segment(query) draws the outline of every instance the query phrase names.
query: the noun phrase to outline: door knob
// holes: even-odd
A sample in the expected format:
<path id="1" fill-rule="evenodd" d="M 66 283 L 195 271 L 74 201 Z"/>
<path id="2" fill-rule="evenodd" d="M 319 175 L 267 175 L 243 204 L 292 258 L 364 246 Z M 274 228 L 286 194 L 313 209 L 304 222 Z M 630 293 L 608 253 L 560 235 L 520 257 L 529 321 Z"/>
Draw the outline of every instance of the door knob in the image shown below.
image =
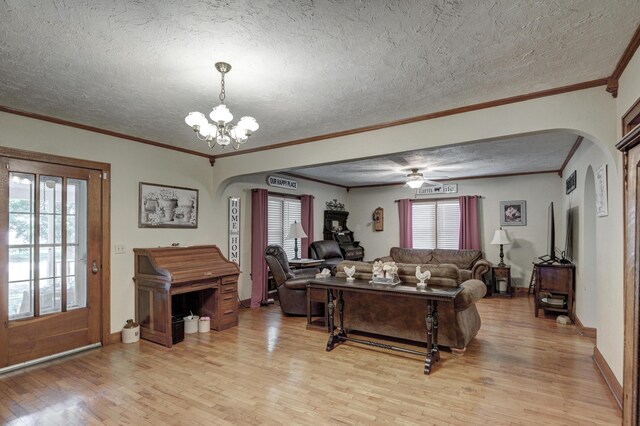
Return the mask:
<path id="1" fill-rule="evenodd" d="M 99 270 L 97 264 L 98 263 L 94 260 L 92 263 L 92 272 L 93 274 L 97 274 Z"/>

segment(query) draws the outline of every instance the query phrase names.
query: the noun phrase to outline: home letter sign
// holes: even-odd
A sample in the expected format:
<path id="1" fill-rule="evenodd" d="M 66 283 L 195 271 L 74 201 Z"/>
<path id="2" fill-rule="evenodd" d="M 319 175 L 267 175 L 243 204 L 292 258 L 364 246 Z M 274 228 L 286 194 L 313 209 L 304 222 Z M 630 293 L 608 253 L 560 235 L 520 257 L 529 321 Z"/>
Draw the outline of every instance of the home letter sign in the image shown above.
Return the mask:
<path id="1" fill-rule="evenodd" d="M 228 235 L 229 233 L 228 252 L 228 259 L 236 263 L 240 266 L 239 259 L 240 261 L 240 199 L 237 197 L 229 197 L 229 228 Z"/>

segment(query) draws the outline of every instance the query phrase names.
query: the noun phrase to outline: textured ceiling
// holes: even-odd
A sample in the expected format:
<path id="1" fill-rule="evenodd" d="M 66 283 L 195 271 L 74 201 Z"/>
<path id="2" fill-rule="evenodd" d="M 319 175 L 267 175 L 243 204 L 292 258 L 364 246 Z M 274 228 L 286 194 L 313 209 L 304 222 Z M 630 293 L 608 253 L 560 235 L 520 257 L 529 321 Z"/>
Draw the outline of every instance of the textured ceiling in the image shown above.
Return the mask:
<path id="1" fill-rule="evenodd" d="M 304 0 L 176 1 L 5 0 L 0 3 L 0 104 L 209 153 L 215 153 L 198 142 L 183 120 L 188 111 L 198 110 L 207 114 L 217 103 L 219 76 L 212 64 L 223 59 L 234 66 L 227 79 L 227 104 L 235 116 L 253 115 L 262 126 L 247 146 L 256 147 L 424 114 L 450 108 L 609 76 L 640 21 L 640 1 L 567 0 L 505 1 L 475 0 L 382 1 Z"/>
<path id="2" fill-rule="evenodd" d="M 349 187 L 406 182 L 406 176 L 413 168 L 417 168 L 428 179 L 447 178 L 451 179 L 505 174 L 550 171 L 559 171 L 577 138 L 574 134 L 553 132 L 490 141 L 478 142 L 399 153 L 389 156 L 371 158 L 354 161 L 285 170 L 293 174 Z"/>

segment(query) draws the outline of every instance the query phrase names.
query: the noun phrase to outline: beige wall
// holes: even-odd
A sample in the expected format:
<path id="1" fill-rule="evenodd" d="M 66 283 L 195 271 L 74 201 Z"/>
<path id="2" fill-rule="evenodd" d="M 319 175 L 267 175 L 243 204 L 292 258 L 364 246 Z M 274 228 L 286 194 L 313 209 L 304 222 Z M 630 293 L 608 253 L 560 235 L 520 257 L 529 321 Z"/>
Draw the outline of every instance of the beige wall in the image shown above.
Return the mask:
<path id="1" fill-rule="evenodd" d="M 620 173 L 616 172 L 615 163 L 606 156 L 602 149 L 586 139 L 566 167 L 565 180 L 575 169 L 577 178 L 577 187 L 570 195 L 564 195 L 562 222 L 566 222 L 565 210 L 571 207 L 578 207 L 578 226 L 573 228 L 577 232 L 575 241 L 577 250 L 574 262 L 576 266 L 576 315 L 584 325 L 598 329 L 597 346 L 620 381 L 622 380 L 623 320 L 623 209 L 621 177 Z M 605 163 L 608 167 L 608 217 L 596 217 L 593 193 L 591 197 L 584 192 L 593 191 L 593 176 L 598 168 Z M 564 238 L 558 240 L 564 242 Z"/>
<path id="2" fill-rule="evenodd" d="M 111 332 L 117 332 L 124 326 L 126 319 L 134 317 L 133 247 L 145 247 L 166 246 L 178 241 L 181 245 L 207 244 L 216 243 L 213 232 L 220 219 L 213 214 L 211 190 L 211 180 L 212 170 L 207 159 L 99 134 L 0 112 L 0 146 L 10 147 L 64 156 L 111 163 L 111 262 Z M 199 190 L 199 222 L 198 229 L 183 230 L 138 228 L 137 216 L 139 181 L 195 188 Z M 126 254 L 115 254 L 113 246 L 122 243 L 126 248 Z"/>
<path id="3" fill-rule="evenodd" d="M 470 195 L 482 196 L 479 205 L 482 250 L 488 260 L 495 264 L 499 263 L 499 247 L 490 245 L 495 230 L 500 227 L 499 210 L 499 201 L 525 200 L 527 204 L 527 226 L 504 226 L 514 243 L 510 246 L 504 246 L 505 262 L 512 267 L 513 286 L 528 287 L 533 262 L 537 257 L 546 254 L 547 209 L 552 200 L 557 207 L 561 203 L 560 179 L 557 174 L 540 174 L 521 176 L 464 180 L 453 182 L 458 184 L 458 193 L 451 196 Z M 423 196 L 415 197 L 415 191 L 408 188 L 394 187 L 382 187 L 380 188 L 354 189 L 349 192 L 350 226 L 366 251 L 366 258 L 372 260 L 377 257 L 389 255 L 389 248 L 399 244 L 399 218 L 396 200 L 402 198 L 434 199 L 439 196 Z M 371 224 L 372 211 L 378 207 L 383 207 L 385 211 L 384 231 L 380 232 L 373 231 Z M 556 208 L 556 220 L 560 219 Z"/>

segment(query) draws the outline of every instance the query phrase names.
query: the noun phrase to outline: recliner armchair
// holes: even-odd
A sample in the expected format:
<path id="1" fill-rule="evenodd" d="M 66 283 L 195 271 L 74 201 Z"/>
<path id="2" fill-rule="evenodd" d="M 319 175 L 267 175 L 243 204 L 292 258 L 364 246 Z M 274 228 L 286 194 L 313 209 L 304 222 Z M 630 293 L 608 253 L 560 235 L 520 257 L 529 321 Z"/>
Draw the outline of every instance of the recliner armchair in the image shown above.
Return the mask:
<path id="1" fill-rule="evenodd" d="M 282 312 L 286 314 L 297 315 L 307 315 L 307 284 L 309 279 L 314 278 L 316 273 L 319 272 L 316 268 L 293 270 L 290 269 L 286 253 L 282 247 L 278 245 L 269 245 L 265 251 L 265 260 L 276 282 L 278 295 Z M 322 304 L 318 303 L 312 303 L 311 308 L 311 315 L 318 316 L 324 314 L 324 308 Z"/>
<path id="2" fill-rule="evenodd" d="M 332 275 L 335 275 L 336 271 L 336 267 L 340 262 L 344 260 L 338 242 L 334 240 L 319 240 L 310 244 L 309 248 L 309 252 L 312 259 L 320 259 L 325 261 L 321 264 L 320 268 L 326 268 L 331 270 Z"/>

